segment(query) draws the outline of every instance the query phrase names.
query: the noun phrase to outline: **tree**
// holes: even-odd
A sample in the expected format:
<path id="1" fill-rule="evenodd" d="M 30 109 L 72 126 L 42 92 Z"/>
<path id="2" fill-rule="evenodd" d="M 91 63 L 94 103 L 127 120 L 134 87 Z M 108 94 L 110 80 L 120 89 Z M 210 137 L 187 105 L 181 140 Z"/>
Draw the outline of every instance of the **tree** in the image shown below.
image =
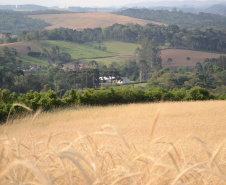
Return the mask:
<path id="1" fill-rule="evenodd" d="M 69 71 L 69 77 L 73 77 L 74 87 L 75 90 L 76 88 L 76 81 L 77 71 Z"/>
<path id="2" fill-rule="evenodd" d="M 201 63 L 199 62 L 197 62 L 195 68 L 197 72 L 203 72 L 203 67 Z"/>
<path id="3" fill-rule="evenodd" d="M 20 90 L 19 89 L 20 85 L 19 78 L 21 75 L 24 75 L 24 72 L 21 70 L 15 70 L 14 73 L 17 77 L 17 92 L 19 96 Z"/>
<path id="4" fill-rule="evenodd" d="M 98 68 L 98 65 L 96 61 L 95 60 L 91 60 L 88 65 L 92 67 L 93 68 Z"/>
<path id="5" fill-rule="evenodd" d="M 189 61 L 192 59 L 190 57 L 186 57 L 186 60 Z"/>
<path id="6" fill-rule="evenodd" d="M 173 61 L 172 58 L 168 58 L 167 61 L 167 62 L 169 65 L 170 68 L 170 65 L 172 62 Z"/>
<path id="7" fill-rule="evenodd" d="M 161 62 L 162 60 L 160 55 L 161 55 L 160 49 L 158 47 L 155 41 L 156 40 L 148 40 L 147 38 L 145 39 L 144 39 L 141 50 L 140 49 L 140 53 L 139 57 L 141 61 L 142 60 L 146 61 L 148 66 L 149 66 L 150 70 L 154 70 L 155 69 L 159 66 L 161 66 Z"/>
<path id="8" fill-rule="evenodd" d="M 12 40 L 12 34 L 8 32 L 2 34 L 4 35 L 4 36 L 7 43 L 8 43 L 12 42 L 13 38 Z"/>
<path id="9" fill-rule="evenodd" d="M 31 51 L 31 47 L 30 46 L 26 46 L 28 47 L 26 48 L 29 53 Z"/>
<path id="10" fill-rule="evenodd" d="M 147 62 L 144 60 L 140 60 L 138 64 L 140 71 L 140 82 L 143 80 L 145 75 L 146 75 L 148 67 Z"/>
<path id="11" fill-rule="evenodd" d="M 70 54 L 65 52 L 61 52 L 59 55 L 59 61 L 63 63 L 66 63 L 71 61 L 71 55 Z"/>

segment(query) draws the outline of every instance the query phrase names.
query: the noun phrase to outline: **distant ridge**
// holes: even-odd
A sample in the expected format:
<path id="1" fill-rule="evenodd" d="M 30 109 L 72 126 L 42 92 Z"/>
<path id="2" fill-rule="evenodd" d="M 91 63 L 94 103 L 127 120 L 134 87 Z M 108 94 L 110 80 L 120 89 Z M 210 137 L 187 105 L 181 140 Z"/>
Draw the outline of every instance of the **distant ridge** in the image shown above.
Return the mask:
<path id="1" fill-rule="evenodd" d="M 23 5 L 17 5 L 17 9 L 30 10 L 41 10 L 48 9 L 48 7 L 44 6 L 37 5 L 31 4 L 27 4 Z"/>
<path id="2" fill-rule="evenodd" d="M 218 4 L 214 5 L 204 10 L 206 11 L 203 12 L 217 14 L 223 15 L 226 15 L 226 4 Z"/>
<path id="3" fill-rule="evenodd" d="M 226 3 L 221 0 L 208 1 L 202 2 L 204 1 L 196 1 L 192 0 L 190 1 L 161 1 L 155 2 L 147 1 L 149 2 L 132 3 L 126 5 L 124 6 L 129 8 L 134 7 L 147 7 L 145 8 L 151 7 L 155 7 L 159 6 L 166 7 L 193 7 L 200 8 L 204 9 L 215 4 L 226 4 Z"/>

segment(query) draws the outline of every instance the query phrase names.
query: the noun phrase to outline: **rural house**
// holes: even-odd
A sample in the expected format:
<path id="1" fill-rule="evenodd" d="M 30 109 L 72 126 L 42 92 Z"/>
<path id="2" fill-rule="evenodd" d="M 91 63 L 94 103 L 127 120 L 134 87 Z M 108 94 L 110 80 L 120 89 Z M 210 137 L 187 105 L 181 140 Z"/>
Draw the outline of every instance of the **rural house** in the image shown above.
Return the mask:
<path id="1" fill-rule="evenodd" d="M 99 77 L 100 82 L 103 83 L 111 83 L 111 79 L 113 83 L 115 81 L 115 77 L 109 77 L 103 76 L 105 77 Z"/>
<path id="2" fill-rule="evenodd" d="M 129 84 L 130 83 L 130 79 L 126 77 L 121 77 L 121 79 L 117 80 L 117 83 L 120 84 Z"/>

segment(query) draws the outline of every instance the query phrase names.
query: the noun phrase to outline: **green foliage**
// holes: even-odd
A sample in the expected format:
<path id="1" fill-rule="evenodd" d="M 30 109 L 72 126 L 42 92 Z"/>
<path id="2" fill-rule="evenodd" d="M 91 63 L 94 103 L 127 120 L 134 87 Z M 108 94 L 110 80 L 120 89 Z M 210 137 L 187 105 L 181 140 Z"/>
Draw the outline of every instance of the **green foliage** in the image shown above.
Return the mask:
<path id="1" fill-rule="evenodd" d="M 27 53 L 28 56 L 35 57 L 39 57 L 43 54 L 41 52 L 37 52 L 31 51 Z"/>
<path id="2" fill-rule="evenodd" d="M 148 66 L 151 70 L 155 69 L 159 66 L 161 66 L 161 62 L 162 60 L 160 54 L 161 54 L 160 50 L 158 46 L 154 40 L 151 40 L 151 41 L 146 38 L 146 40 L 145 38 L 142 44 L 142 47 L 139 54 L 139 58 L 144 61 L 146 61 Z"/>
<path id="3" fill-rule="evenodd" d="M 148 102 L 171 101 L 196 100 L 224 99 L 226 99 L 226 95 L 216 96 L 211 95 L 209 91 L 203 88 L 195 87 L 190 90 L 180 89 L 174 89 L 171 91 L 161 88 L 156 88 L 144 90 L 138 88 L 130 87 L 113 89 L 112 87 L 109 89 L 102 88 L 101 90 L 88 89 L 83 93 L 77 93 L 74 89 L 70 90 L 68 97 L 61 99 L 57 97 L 57 95 L 54 91 L 50 90 L 44 93 L 43 92 L 39 93 L 35 91 L 31 91 L 25 94 L 21 94 L 18 96 L 14 93 L 10 93 L 10 91 L 6 89 L 0 90 L 0 121 L 4 121 L 6 118 L 13 103 L 19 103 L 24 104 L 29 107 L 35 111 L 39 108 L 41 108 L 45 111 L 51 110 L 56 108 L 75 105 L 101 105 L 118 104 L 122 104 L 142 102 Z M 19 108 L 15 108 L 13 114 L 18 114 L 23 110 Z"/>
<path id="4" fill-rule="evenodd" d="M 209 91 L 203 88 L 197 87 L 193 87 L 193 88 L 189 90 L 185 98 L 187 100 L 208 100 L 213 99 L 213 96 L 211 96 Z"/>

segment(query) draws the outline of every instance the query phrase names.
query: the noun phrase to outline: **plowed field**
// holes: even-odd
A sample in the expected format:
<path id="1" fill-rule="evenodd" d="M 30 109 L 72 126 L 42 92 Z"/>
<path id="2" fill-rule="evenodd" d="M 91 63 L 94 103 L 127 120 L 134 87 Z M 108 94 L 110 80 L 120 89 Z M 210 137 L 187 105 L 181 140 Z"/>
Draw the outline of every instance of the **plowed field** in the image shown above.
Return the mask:
<path id="1" fill-rule="evenodd" d="M 179 49 L 166 49 L 161 51 L 162 63 L 163 66 L 166 67 L 180 67 L 187 66 L 194 67 L 198 61 L 202 63 L 206 58 L 217 58 L 221 55 L 225 55 L 226 57 L 226 54 L 221 54 L 205 52 L 196 51 Z M 172 58 L 172 62 L 170 64 L 166 62 L 168 58 Z M 187 60 L 187 57 L 190 57 L 190 60 Z"/>
<path id="2" fill-rule="evenodd" d="M 26 48 L 30 47 L 31 49 L 31 51 L 38 52 L 40 52 L 40 49 L 36 47 L 36 46 L 31 43 L 18 42 L 16 43 L 0 44 L 0 54 L 1 56 L 2 48 L 6 46 L 7 46 L 7 47 L 12 49 L 13 48 L 17 50 L 17 52 L 23 55 L 26 55 L 28 51 L 28 49 Z"/>

